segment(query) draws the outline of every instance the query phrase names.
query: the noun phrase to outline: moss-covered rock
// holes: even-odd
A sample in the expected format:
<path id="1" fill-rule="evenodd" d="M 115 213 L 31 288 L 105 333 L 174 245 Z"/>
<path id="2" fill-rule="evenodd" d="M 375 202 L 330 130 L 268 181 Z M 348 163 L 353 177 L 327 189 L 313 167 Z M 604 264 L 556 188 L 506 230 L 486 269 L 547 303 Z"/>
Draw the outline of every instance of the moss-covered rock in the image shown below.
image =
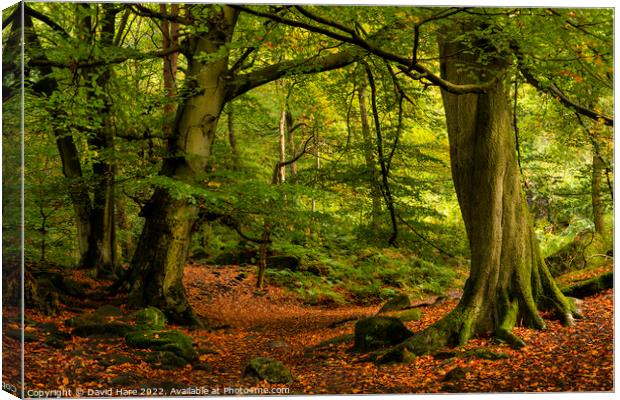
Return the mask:
<path id="1" fill-rule="evenodd" d="M 88 337 L 108 338 L 117 337 L 123 337 L 135 329 L 135 328 L 127 324 L 119 322 L 106 322 L 108 323 L 94 324 L 85 324 L 76 326 L 72 332 L 75 336 Z"/>
<path id="2" fill-rule="evenodd" d="M 379 313 L 384 313 L 384 312 L 404 310 L 411 307 L 411 303 L 409 297 L 405 294 L 400 294 L 386 302 L 379 311 Z"/>
<path id="3" fill-rule="evenodd" d="M 172 369 L 181 368 L 188 364 L 188 360 L 184 358 L 179 356 L 171 351 L 154 351 L 156 352 L 149 353 L 145 356 L 145 360 L 155 368 L 166 369 Z"/>
<path id="4" fill-rule="evenodd" d="M 20 329 L 8 329 L 6 332 L 6 336 L 16 340 L 21 341 L 22 339 L 22 330 Z M 33 342 L 37 340 L 37 336 L 33 334 L 26 332 L 24 332 L 23 337 L 24 341 L 27 342 Z"/>
<path id="5" fill-rule="evenodd" d="M 611 271 L 584 281 L 576 283 L 568 287 L 562 289 L 563 295 L 572 297 L 581 298 L 590 296 L 605 290 L 613 288 L 613 271 Z"/>
<path id="6" fill-rule="evenodd" d="M 272 256 L 267 258 L 267 268 L 272 269 L 278 270 L 282 270 L 287 269 L 293 271 L 297 271 L 300 267 L 301 262 L 299 257 L 284 255 L 280 255 L 278 256 Z"/>
<path id="7" fill-rule="evenodd" d="M 125 335 L 125 340 L 128 346 L 138 348 L 145 348 L 160 351 L 169 351 L 174 353 L 178 356 L 190 361 L 195 359 L 199 356 L 193 346 L 191 338 L 181 332 L 172 330 L 168 331 L 147 330 L 145 331 L 132 332 Z"/>
<path id="8" fill-rule="evenodd" d="M 94 311 L 93 314 L 103 317 L 115 317 L 123 315 L 121 309 L 115 306 L 107 304 L 108 305 L 105 305 L 101 306 Z"/>
<path id="9" fill-rule="evenodd" d="M 405 310 L 395 315 L 397 318 L 403 322 L 416 321 L 421 319 L 422 315 L 421 311 L 417 308 L 415 308 L 411 309 Z"/>
<path id="10" fill-rule="evenodd" d="M 75 316 L 65 320 L 65 325 L 68 327 L 72 327 L 74 328 L 82 325 L 86 325 L 103 324 L 107 318 L 101 315 L 90 312 Z"/>
<path id="11" fill-rule="evenodd" d="M 162 311 L 155 307 L 150 306 L 146 308 L 138 311 L 134 314 L 135 320 L 137 325 L 143 327 L 148 330 L 160 330 L 164 329 L 167 321 L 165 315 Z"/>
<path id="12" fill-rule="evenodd" d="M 293 379 L 291 372 L 280 362 L 269 358 L 262 357 L 258 357 L 251 360 L 247 365 L 244 371 L 244 376 L 251 376 L 272 383 L 290 383 Z"/>
<path id="13" fill-rule="evenodd" d="M 353 350 L 358 351 L 365 351 L 374 350 L 398 344 L 402 342 L 414 334 L 404 326 L 402 321 L 395 317 L 379 316 L 375 316 L 358 321 L 355 326 L 355 342 Z"/>

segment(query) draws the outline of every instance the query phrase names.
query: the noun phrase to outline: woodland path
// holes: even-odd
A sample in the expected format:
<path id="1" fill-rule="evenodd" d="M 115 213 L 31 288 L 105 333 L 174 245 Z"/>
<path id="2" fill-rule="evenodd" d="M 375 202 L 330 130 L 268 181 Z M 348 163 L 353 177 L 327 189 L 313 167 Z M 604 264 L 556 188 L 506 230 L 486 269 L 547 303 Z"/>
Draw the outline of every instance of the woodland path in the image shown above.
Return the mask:
<path id="1" fill-rule="evenodd" d="M 238 266 L 220 267 L 191 265 L 186 268 L 185 281 L 189 297 L 198 314 L 210 321 L 212 328 L 192 330 L 174 327 L 190 335 L 199 349 L 203 368 L 187 367 L 173 370 L 156 369 L 138 359 L 131 361 L 132 353 L 122 339 L 94 339 L 74 337 L 64 350 L 54 349 L 39 341 L 26 342 L 26 380 L 31 388 L 81 387 L 85 388 L 128 387 L 195 387 L 224 390 L 228 388 L 289 388 L 289 394 L 344 393 L 530 392 L 535 391 L 613 391 L 613 291 L 609 290 L 585 299 L 583 306 L 584 318 L 573 327 L 564 328 L 557 321 L 548 320 L 549 329 L 543 332 L 518 327 L 515 332 L 529 344 L 519 352 L 485 338 L 473 340 L 463 348 L 445 350 L 458 356 L 449 358 L 428 356 L 418 357 L 412 364 L 378 365 L 363 361 L 363 355 L 348 352 L 351 342 L 316 348 L 311 348 L 328 339 L 353 333 L 354 320 L 331 328 L 333 323 L 348 318 L 373 315 L 381 306 L 309 306 L 301 304 L 290 293 L 270 285 L 262 295 L 255 295 L 255 276 L 250 272 L 241 277 Z M 267 356 L 281 361 L 291 369 L 296 381 L 289 385 L 274 385 L 241 377 L 248 360 L 258 356 Z M 451 298 L 435 305 L 422 307 L 422 320 L 406 323 L 414 333 L 435 321 L 456 305 L 457 299 Z M 28 317 L 37 322 L 58 322 L 76 314 L 68 311 L 52 318 L 28 310 Z M 504 359 L 486 360 L 465 353 L 480 348 L 508 355 Z M 113 365 L 105 362 L 111 355 L 128 357 L 129 362 Z M 18 342 L 5 336 L 3 343 L 6 357 Z M 124 309 L 122 297 L 112 302 Z"/>

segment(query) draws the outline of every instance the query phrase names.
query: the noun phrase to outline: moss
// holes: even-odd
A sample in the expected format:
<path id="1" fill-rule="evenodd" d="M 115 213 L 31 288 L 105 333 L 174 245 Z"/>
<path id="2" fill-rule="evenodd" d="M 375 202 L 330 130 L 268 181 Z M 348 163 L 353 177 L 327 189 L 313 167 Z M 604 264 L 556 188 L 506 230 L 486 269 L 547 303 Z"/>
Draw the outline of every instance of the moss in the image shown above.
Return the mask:
<path id="1" fill-rule="evenodd" d="M 375 350 L 380 348 L 398 344 L 413 335 L 403 324 L 397 317 L 375 316 L 358 321 L 355 326 L 355 339 L 354 350 L 359 351 L 364 351 Z"/>
<path id="2" fill-rule="evenodd" d="M 188 360 L 184 358 L 179 356 L 171 351 L 154 351 L 156 352 L 148 353 L 145 357 L 145 361 L 151 364 L 154 364 L 154 367 L 164 369 L 172 369 L 181 368 L 188 364 Z"/>
<path id="3" fill-rule="evenodd" d="M 84 337 L 123 337 L 135 329 L 133 327 L 124 323 L 114 322 L 97 324 L 88 323 L 76 326 L 73 331 L 73 335 Z"/>
<path id="4" fill-rule="evenodd" d="M 396 317 L 402 321 L 403 322 L 416 321 L 422 318 L 422 314 L 420 310 L 421 309 L 415 308 L 413 309 L 409 309 L 397 314 Z"/>
<path id="5" fill-rule="evenodd" d="M 158 330 L 163 330 L 166 324 L 166 318 L 163 312 L 157 308 L 151 306 L 144 309 L 137 311 L 134 315 L 137 325 L 144 327 L 147 329 Z"/>
<path id="6" fill-rule="evenodd" d="M 170 351 L 187 360 L 195 360 L 198 356 L 196 351 L 194 350 L 192 341 L 190 337 L 178 331 L 166 331 L 146 330 L 148 331 L 132 332 L 125 336 L 125 340 L 128 346 L 139 348 L 147 348 L 160 351 Z"/>
<path id="7" fill-rule="evenodd" d="M 379 313 L 382 313 L 392 311 L 397 311 L 404 310 L 412 306 L 409 297 L 405 294 L 399 294 L 385 303 L 380 310 Z"/>
<path id="8" fill-rule="evenodd" d="M 258 357 L 251 360 L 246 367 L 244 371 L 244 376 L 251 376 L 256 378 L 265 380 L 270 383 L 289 383 L 293 381 L 292 373 L 280 362 L 269 358 L 262 357 Z"/>

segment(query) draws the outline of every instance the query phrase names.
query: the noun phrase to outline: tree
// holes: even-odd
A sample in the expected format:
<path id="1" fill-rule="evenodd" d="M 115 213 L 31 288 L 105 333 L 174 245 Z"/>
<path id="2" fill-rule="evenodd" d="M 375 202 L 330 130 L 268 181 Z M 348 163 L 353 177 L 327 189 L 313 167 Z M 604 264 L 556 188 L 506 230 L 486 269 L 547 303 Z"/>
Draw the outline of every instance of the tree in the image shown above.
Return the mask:
<path id="1" fill-rule="evenodd" d="M 353 53 L 346 50 L 309 60 L 291 60 L 269 65 L 246 74 L 238 74 L 243 62 L 257 48 L 249 47 L 233 65 L 229 65 L 229 48 L 239 16 L 239 11 L 233 7 L 208 4 L 191 6 L 188 27 L 196 32 L 186 39 L 187 43 L 184 53 L 188 61 L 186 78 L 172 133 L 168 141 L 169 156 L 164 161 L 161 171 L 162 176 L 172 180 L 167 182 L 189 187 L 198 182 L 207 165 L 221 112 L 226 103 L 253 88 L 272 81 L 290 73 L 309 73 L 341 67 L 353 62 Z M 199 209 L 193 196 L 176 195 L 170 186 L 159 186 L 141 212 L 146 221 L 130 267 L 129 285 L 130 289 L 129 302 L 133 306 L 152 305 L 160 308 L 175 322 L 201 324 L 187 300 L 182 280 L 192 233 Z M 142 12 L 154 13 L 140 8 Z"/>
<path id="2" fill-rule="evenodd" d="M 414 44 L 411 58 L 403 57 L 365 38 L 355 29 L 297 5 L 296 10 L 311 21 L 307 22 L 244 8 L 247 12 L 328 36 L 357 46 L 388 62 L 396 63 L 401 72 L 413 78 L 442 88 L 450 145 L 452 175 L 471 250 L 471 273 L 458 306 L 443 319 L 407 340 L 385 355 L 386 360 L 403 359 L 403 350 L 416 354 L 424 354 L 446 345 L 463 344 L 476 335 L 489 332 L 517 347 L 525 344 L 510 331 L 518 322 L 540 329 L 546 327 L 538 309 L 554 310 L 563 323 L 570 325 L 577 314 L 575 308 L 561 293 L 542 259 L 522 189 L 510 119 L 510 108 L 504 85 L 505 72 L 516 56 L 526 80 L 540 90 L 552 93 L 566 106 L 585 116 L 613 125 L 613 119 L 576 103 L 553 83 L 542 84 L 534 76 L 510 32 L 503 32 L 500 24 L 485 22 L 485 11 L 478 15 L 446 20 L 453 15 L 470 12 L 465 9 L 447 9 L 430 16 L 416 17 L 414 25 Z M 442 19 L 445 25 L 439 35 L 441 76 L 435 74 L 419 62 L 418 55 L 421 25 Z M 519 15 L 500 10 L 499 15 L 512 17 Z"/>

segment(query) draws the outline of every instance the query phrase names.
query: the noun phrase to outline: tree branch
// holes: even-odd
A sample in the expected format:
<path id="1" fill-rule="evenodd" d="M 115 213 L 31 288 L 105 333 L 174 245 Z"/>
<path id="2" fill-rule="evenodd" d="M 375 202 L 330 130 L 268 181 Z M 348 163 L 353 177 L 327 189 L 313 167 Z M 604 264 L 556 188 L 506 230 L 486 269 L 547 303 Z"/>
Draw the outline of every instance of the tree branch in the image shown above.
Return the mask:
<path id="1" fill-rule="evenodd" d="M 143 5 L 137 4 L 133 4 L 128 7 L 136 14 L 143 17 L 148 17 L 156 19 L 165 20 L 182 24 L 187 25 L 191 24 L 193 22 L 191 18 L 185 18 L 179 15 L 173 14 L 164 13 L 153 10 Z"/>
<path id="2" fill-rule="evenodd" d="M 566 96 L 563 92 L 555 83 L 551 82 L 547 85 L 543 85 L 533 74 L 530 68 L 525 65 L 524 61 L 524 56 L 517 44 L 512 43 L 511 47 L 517 59 L 519 70 L 529 84 L 536 88 L 539 92 L 547 93 L 552 95 L 565 106 L 572 109 L 576 112 L 596 121 L 602 121 L 605 125 L 613 127 L 614 122 L 613 118 L 600 113 L 585 107 L 575 102 Z"/>
<path id="3" fill-rule="evenodd" d="M 376 46 L 356 35 L 350 37 L 321 27 L 299 21 L 289 19 L 269 13 L 258 11 L 244 6 L 234 5 L 230 6 L 247 13 L 276 21 L 287 25 L 301 28 L 313 32 L 321 34 L 346 43 L 352 44 L 373 54 L 385 60 L 397 63 L 402 71 L 408 76 L 417 80 L 424 78 L 428 80 L 432 84 L 440 87 L 446 91 L 453 94 L 479 93 L 483 93 L 496 83 L 503 74 L 500 74 L 488 82 L 480 84 L 476 84 L 456 85 L 441 78 L 419 63 L 412 63 L 411 59 L 388 52 Z M 421 75 L 411 74 L 412 70 Z"/>
<path id="4" fill-rule="evenodd" d="M 327 71 L 348 65 L 355 61 L 358 56 L 351 52 L 344 50 L 340 52 L 321 57 L 314 57 L 301 61 L 285 61 L 277 64 L 271 65 L 253 72 L 232 77 L 227 89 L 227 94 L 226 99 L 229 101 L 256 87 L 280 78 L 285 75 L 294 75 L 307 74 Z"/>
<path id="5" fill-rule="evenodd" d="M 45 59 L 33 59 L 28 62 L 29 66 L 47 67 L 66 68 L 73 70 L 80 68 L 90 68 L 103 66 L 122 63 L 128 60 L 141 60 L 164 57 L 171 54 L 182 51 L 180 46 L 175 46 L 168 49 L 145 53 L 137 52 L 133 52 L 108 59 L 93 60 L 85 61 L 72 60 L 66 61 L 57 61 Z"/>

